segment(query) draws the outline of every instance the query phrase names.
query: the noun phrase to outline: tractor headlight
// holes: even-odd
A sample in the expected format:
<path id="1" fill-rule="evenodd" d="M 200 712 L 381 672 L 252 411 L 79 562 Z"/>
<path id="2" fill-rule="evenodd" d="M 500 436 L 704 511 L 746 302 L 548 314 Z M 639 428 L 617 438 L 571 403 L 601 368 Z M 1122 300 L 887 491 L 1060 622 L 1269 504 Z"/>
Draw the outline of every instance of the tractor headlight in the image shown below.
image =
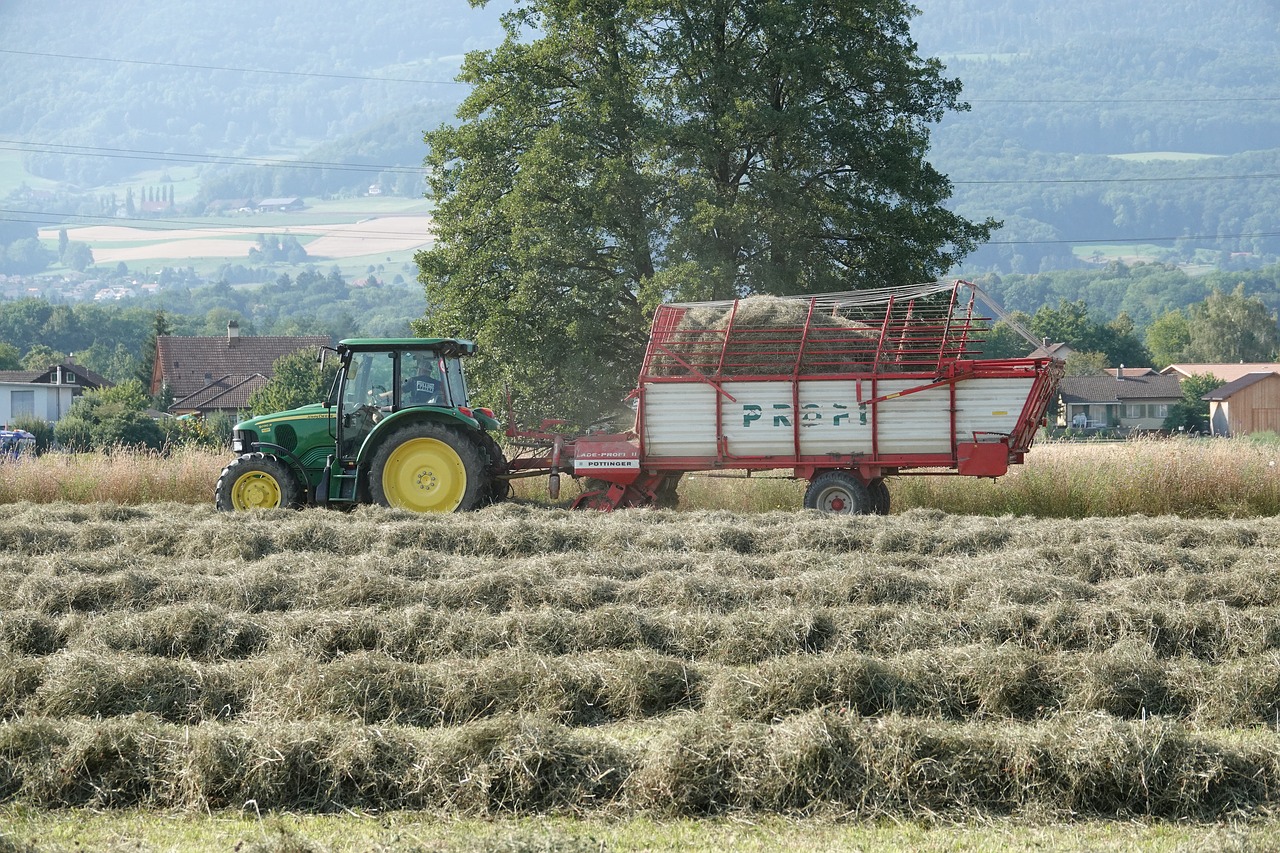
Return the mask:
<path id="1" fill-rule="evenodd" d="M 252 430 L 234 430 L 232 437 L 232 448 L 233 452 L 240 453 L 248 452 L 257 441 L 257 436 Z"/>

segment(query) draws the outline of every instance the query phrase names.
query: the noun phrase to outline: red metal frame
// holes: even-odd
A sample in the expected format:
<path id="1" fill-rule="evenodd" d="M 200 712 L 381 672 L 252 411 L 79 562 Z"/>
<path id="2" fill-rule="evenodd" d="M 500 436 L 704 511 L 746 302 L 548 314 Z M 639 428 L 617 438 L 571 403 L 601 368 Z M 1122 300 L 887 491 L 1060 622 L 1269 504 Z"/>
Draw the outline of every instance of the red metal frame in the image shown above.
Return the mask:
<path id="1" fill-rule="evenodd" d="M 902 288 L 804 297 L 803 320 L 790 325 L 751 326 L 740 317 L 741 302 L 662 305 L 656 310 L 636 392 L 639 425 L 645 423 L 647 389 L 671 383 L 701 383 L 714 387 L 717 431 L 715 456 L 649 458 L 645 451 L 645 432 L 574 438 L 550 431 L 551 421 L 534 433 L 508 427 L 508 435 L 541 451 L 535 457 L 511 460 L 514 477 L 572 469 L 576 443 L 623 442 L 636 445 L 640 468 L 623 475 L 589 475 L 611 483 L 580 498 L 578 504 L 603 508 L 651 503 L 665 478 L 675 473 L 729 469 L 753 471 L 791 468 L 796 477 L 811 478 L 821 470 L 846 469 L 865 481 L 902 472 L 999 476 L 1028 450 L 1062 372 L 1061 363 L 1048 359 L 981 359 L 978 349 L 987 318 L 975 315 L 977 288 L 965 281 Z M 791 455 L 741 456 L 730 453 L 723 429 L 724 403 L 737 401 L 722 385 L 732 381 L 791 382 Z M 871 433 L 871 454 L 802 454 L 800 381 L 853 380 L 859 411 L 865 409 Z M 950 389 L 950 453 L 881 454 L 881 405 L 895 398 L 942 387 Z M 975 434 L 967 441 L 957 433 L 957 390 L 960 383 L 973 378 L 1032 379 L 1032 386 L 1011 434 Z M 702 321 L 722 309 L 722 322 L 709 327 L 685 322 L 690 310 L 703 310 Z M 917 382 L 911 388 L 880 396 L 881 381 Z"/>

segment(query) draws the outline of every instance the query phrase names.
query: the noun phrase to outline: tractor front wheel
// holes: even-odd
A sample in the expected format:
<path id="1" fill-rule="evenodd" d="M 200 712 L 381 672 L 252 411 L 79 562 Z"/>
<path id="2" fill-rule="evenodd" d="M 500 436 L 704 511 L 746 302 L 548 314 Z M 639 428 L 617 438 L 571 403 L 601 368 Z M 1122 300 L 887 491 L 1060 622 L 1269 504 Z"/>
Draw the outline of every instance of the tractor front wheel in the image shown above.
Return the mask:
<path id="1" fill-rule="evenodd" d="M 293 471 L 277 458 L 257 452 L 243 455 L 234 460 L 222 471 L 215 488 L 215 505 L 218 510 L 225 511 L 284 508 L 296 509 L 302 505 L 302 486 Z"/>
<path id="2" fill-rule="evenodd" d="M 481 450 L 470 438 L 458 430 L 439 423 L 425 421 L 408 425 L 391 434 L 374 454 L 369 469 L 369 491 L 373 502 L 416 512 L 446 512 L 472 510 L 485 498 L 486 467 Z"/>
<path id="3" fill-rule="evenodd" d="M 850 472 L 841 470 L 831 470 L 822 473 L 813 478 L 805 493 L 804 500 L 804 508 L 840 514 L 867 514 L 874 511 L 874 502 L 866 486 Z"/>

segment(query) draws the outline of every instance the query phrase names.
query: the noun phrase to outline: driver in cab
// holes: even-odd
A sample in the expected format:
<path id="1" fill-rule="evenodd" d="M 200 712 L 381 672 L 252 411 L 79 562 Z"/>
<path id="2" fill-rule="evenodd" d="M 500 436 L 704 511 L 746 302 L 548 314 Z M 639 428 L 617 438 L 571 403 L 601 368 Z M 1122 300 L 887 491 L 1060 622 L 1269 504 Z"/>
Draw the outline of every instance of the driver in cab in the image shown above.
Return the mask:
<path id="1" fill-rule="evenodd" d="M 431 405 L 440 403 L 440 390 L 441 380 L 438 362 L 432 353 L 423 353 L 415 356 L 411 367 L 406 359 L 405 372 L 412 375 L 401 384 L 401 406 Z"/>

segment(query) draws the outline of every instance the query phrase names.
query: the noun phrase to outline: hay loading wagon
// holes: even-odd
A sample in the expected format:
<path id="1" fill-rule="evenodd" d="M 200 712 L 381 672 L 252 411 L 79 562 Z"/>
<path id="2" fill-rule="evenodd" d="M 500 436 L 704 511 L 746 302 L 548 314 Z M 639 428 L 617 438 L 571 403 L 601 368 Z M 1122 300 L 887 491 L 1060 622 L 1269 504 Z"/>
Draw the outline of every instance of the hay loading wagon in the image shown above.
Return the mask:
<path id="1" fill-rule="evenodd" d="M 636 421 L 632 431 L 569 436 L 548 431 L 554 421 L 533 432 L 507 427 L 508 439 L 534 452 L 508 461 L 508 477 L 550 474 L 552 496 L 557 495 L 561 472 L 591 481 L 574 506 L 600 509 L 669 504 L 684 473 L 719 471 L 777 472 L 808 481 L 805 507 L 844 513 L 889 512 L 886 477 L 906 474 L 999 477 L 1027 454 L 1062 372 L 1061 363 L 1050 359 L 980 359 L 986 318 L 975 313 L 980 290 L 966 281 L 795 298 L 753 297 L 725 302 L 665 305 L 658 307 L 635 393 Z"/>

